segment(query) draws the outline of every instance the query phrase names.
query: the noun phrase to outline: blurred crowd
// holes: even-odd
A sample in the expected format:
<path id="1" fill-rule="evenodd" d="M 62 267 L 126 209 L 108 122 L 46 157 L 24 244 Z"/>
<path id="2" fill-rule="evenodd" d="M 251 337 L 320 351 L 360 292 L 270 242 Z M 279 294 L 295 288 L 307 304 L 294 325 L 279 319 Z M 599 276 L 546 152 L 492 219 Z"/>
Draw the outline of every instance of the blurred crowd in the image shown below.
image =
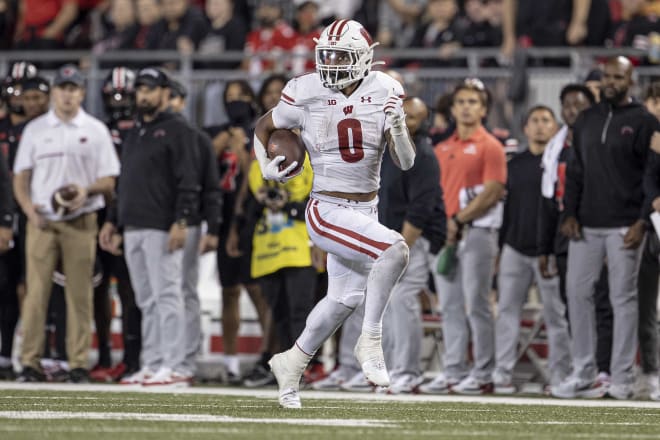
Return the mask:
<path id="1" fill-rule="evenodd" d="M 182 53 L 218 54 L 227 51 L 244 51 L 249 55 L 263 55 L 264 61 L 248 61 L 244 66 L 254 72 L 271 67 L 285 52 L 300 58 L 294 72 L 302 71 L 306 58 L 313 58 L 311 37 L 318 36 L 320 28 L 336 19 L 351 18 L 361 22 L 382 47 L 399 48 L 434 48 L 438 50 L 438 59 L 411 64 L 426 66 L 452 65 L 450 57 L 462 47 L 500 47 L 505 58 L 511 58 L 516 47 L 581 46 L 634 47 L 649 51 L 653 62 L 660 60 L 660 6 L 651 0 L 566 0 L 536 3 L 522 0 L 436 0 L 338 1 L 224 0 L 0 0 L 0 49 L 92 49 L 97 53 L 113 50 L 176 50 Z"/>

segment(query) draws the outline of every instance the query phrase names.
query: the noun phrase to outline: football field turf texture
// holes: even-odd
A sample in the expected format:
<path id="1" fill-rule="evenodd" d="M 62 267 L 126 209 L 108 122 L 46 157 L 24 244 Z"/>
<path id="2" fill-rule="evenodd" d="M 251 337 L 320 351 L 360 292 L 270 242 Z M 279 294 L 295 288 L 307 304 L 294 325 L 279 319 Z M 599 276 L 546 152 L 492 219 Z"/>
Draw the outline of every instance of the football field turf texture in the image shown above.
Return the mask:
<path id="1" fill-rule="evenodd" d="M 196 387 L 178 391 L 129 389 L 110 385 L 64 385 L 0 383 L 0 440 L 44 439 L 50 440 L 207 439 L 307 439 L 311 440 L 338 439 L 382 440 L 387 439 L 553 439 L 660 439 L 660 402 L 620 402 L 612 400 L 570 401 L 536 398 L 463 397 L 455 396 L 392 396 L 377 394 L 302 392 L 303 410 L 287 410 L 277 407 L 276 390 L 251 390 L 216 387 Z"/>

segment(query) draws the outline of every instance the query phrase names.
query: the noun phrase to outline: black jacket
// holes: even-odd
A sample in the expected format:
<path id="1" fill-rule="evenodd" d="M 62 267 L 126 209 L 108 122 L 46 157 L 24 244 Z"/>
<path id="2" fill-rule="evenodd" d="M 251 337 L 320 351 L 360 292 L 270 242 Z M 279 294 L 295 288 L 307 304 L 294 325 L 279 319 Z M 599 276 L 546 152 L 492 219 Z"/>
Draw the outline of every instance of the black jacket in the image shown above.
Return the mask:
<path id="1" fill-rule="evenodd" d="M 197 136 L 192 136 L 190 128 L 183 119 L 168 111 L 159 113 L 153 121 L 147 123 L 139 121 L 129 133 L 123 144 L 121 157 L 122 169 L 118 183 L 118 221 L 120 226 L 155 229 L 167 231 L 175 221 L 183 219 L 189 221 L 198 212 L 200 187 L 199 178 L 196 174 L 197 164 L 194 157 L 199 150 Z"/>
<path id="2" fill-rule="evenodd" d="M 381 171 L 381 184 L 379 192 L 379 219 L 382 224 L 396 231 L 402 230 L 404 220 L 423 231 L 422 236 L 430 241 L 430 253 L 437 253 L 444 243 L 446 232 L 446 216 L 442 192 L 440 185 L 440 169 L 429 138 L 427 134 L 415 136 L 416 154 L 415 160 L 412 168 L 406 171 L 400 170 L 393 162 L 387 150 L 384 155 Z"/>
<path id="3" fill-rule="evenodd" d="M 207 134 L 201 130 L 191 127 L 197 137 L 197 145 L 199 150 L 197 157 L 197 170 L 198 182 L 201 188 L 200 201 L 200 209 L 197 215 L 191 216 L 191 225 L 199 225 L 202 220 L 206 220 L 208 227 L 208 233 L 215 235 L 219 235 L 222 218 L 222 194 L 218 169 L 217 170 L 215 152 L 211 140 Z"/>
<path id="4" fill-rule="evenodd" d="M 15 159 L 22 133 L 28 121 L 16 125 L 12 124 L 11 117 L 8 115 L 0 119 L 0 156 L 2 156 L 1 174 L 2 186 L 0 197 L 0 225 L 11 228 L 13 224 L 14 215 L 18 213 L 19 217 L 24 215 L 13 198 L 12 181 L 12 172 Z"/>
<path id="5" fill-rule="evenodd" d="M 507 164 L 507 183 L 506 187 L 507 193 L 504 208 L 504 218 L 503 225 L 500 231 L 500 242 L 508 245 L 524 255 L 532 257 L 538 255 L 537 236 L 537 215 L 538 207 L 542 197 L 541 192 L 541 184 L 542 170 L 541 165 L 542 155 L 533 155 L 528 149 L 512 157 Z"/>
<path id="6" fill-rule="evenodd" d="M 651 203 L 655 198 L 660 197 L 660 155 L 654 152 L 650 152 L 649 155 L 648 164 L 644 178 L 644 190 L 646 196 Z"/>
<path id="7" fill-rule="evenodd" d="M 613 107 L 606 103 L 600 103 L 582 112 L 574 126 L 572 155 L 568 163 L 565 200 L 565 216 L 575 216 L 582 226 L 601 228 L 613 228 L 629 226 L 639 219 L 645 218 L 651 203 L 643 197 L 642 182 L 652 134 L 658 129 L 659 121 L 640 104 L 634 102 L 623 106 Z"/>
<path id="8" fill-rule="evenodd" d="M 5 157 L 1 152 L 0 154 L 0 226 L 9 228 L 13 228 L 14 209 L 14 205 L 12 187 L 12 181 Z"/>
<path id="9" fill-rule="evenodd" d="M 19 143 L 24 129 L 28 121 L 15 125 L 13 124 L 9 115 L 8 115 L 3 118 L 0 118 L 0 153 L 4 154 L 6 159 L 7 165 L 9 170 L 12 171 Z"/>

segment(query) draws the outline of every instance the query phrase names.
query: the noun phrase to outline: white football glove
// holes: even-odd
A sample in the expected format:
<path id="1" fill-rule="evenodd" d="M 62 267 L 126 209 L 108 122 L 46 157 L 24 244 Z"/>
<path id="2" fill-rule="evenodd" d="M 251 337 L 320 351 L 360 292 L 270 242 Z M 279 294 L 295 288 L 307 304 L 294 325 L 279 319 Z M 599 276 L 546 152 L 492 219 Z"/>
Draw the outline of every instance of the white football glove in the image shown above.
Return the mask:
<path id="1" fill-rule="evenodd" d="M 395 95 L 391 95 L 384 104 L 383 110 L 385 113 L 387 122 L 391 125 L 390 133 L 394 136 L 402 134 L 404 132 L 405 124 L 405 114 L 403 108 L 403 102 L 401 98 Z"/>
<path id="2" fill-rule="evenodd" d="M 281 155 L 275 157 L 269 162 L 265 166 L 263 170 L 263 175 L 264 179 L 269 180 L 275 180 L 283 183 L 291 179 L 301 173 L 303 167 L 299 168 L 301 169 L 293 175 L 288 174 L 297 167 L 298 163 L 297 161 L 292 162 L 289 166 L 282 170 L 280 170 L 280 164 L 285 160 L 285 156 Z"/>

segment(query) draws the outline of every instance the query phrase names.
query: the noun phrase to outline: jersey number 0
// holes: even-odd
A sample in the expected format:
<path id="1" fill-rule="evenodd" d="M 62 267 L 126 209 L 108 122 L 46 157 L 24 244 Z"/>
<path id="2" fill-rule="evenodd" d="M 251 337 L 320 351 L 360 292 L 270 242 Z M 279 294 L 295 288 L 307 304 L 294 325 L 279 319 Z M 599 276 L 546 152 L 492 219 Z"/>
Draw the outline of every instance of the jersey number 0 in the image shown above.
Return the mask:
<path id="1" fill-rule="evenodd" d="M 360 161 L 364 156 L 362 133 L 361 124 L 359 120 L 350 118 L 340 121 L 337 126 L 339 150 L 342 158 L 345 162 L 353 163 Z M 353 144 L 351 147 L 351 139 Z"/>

